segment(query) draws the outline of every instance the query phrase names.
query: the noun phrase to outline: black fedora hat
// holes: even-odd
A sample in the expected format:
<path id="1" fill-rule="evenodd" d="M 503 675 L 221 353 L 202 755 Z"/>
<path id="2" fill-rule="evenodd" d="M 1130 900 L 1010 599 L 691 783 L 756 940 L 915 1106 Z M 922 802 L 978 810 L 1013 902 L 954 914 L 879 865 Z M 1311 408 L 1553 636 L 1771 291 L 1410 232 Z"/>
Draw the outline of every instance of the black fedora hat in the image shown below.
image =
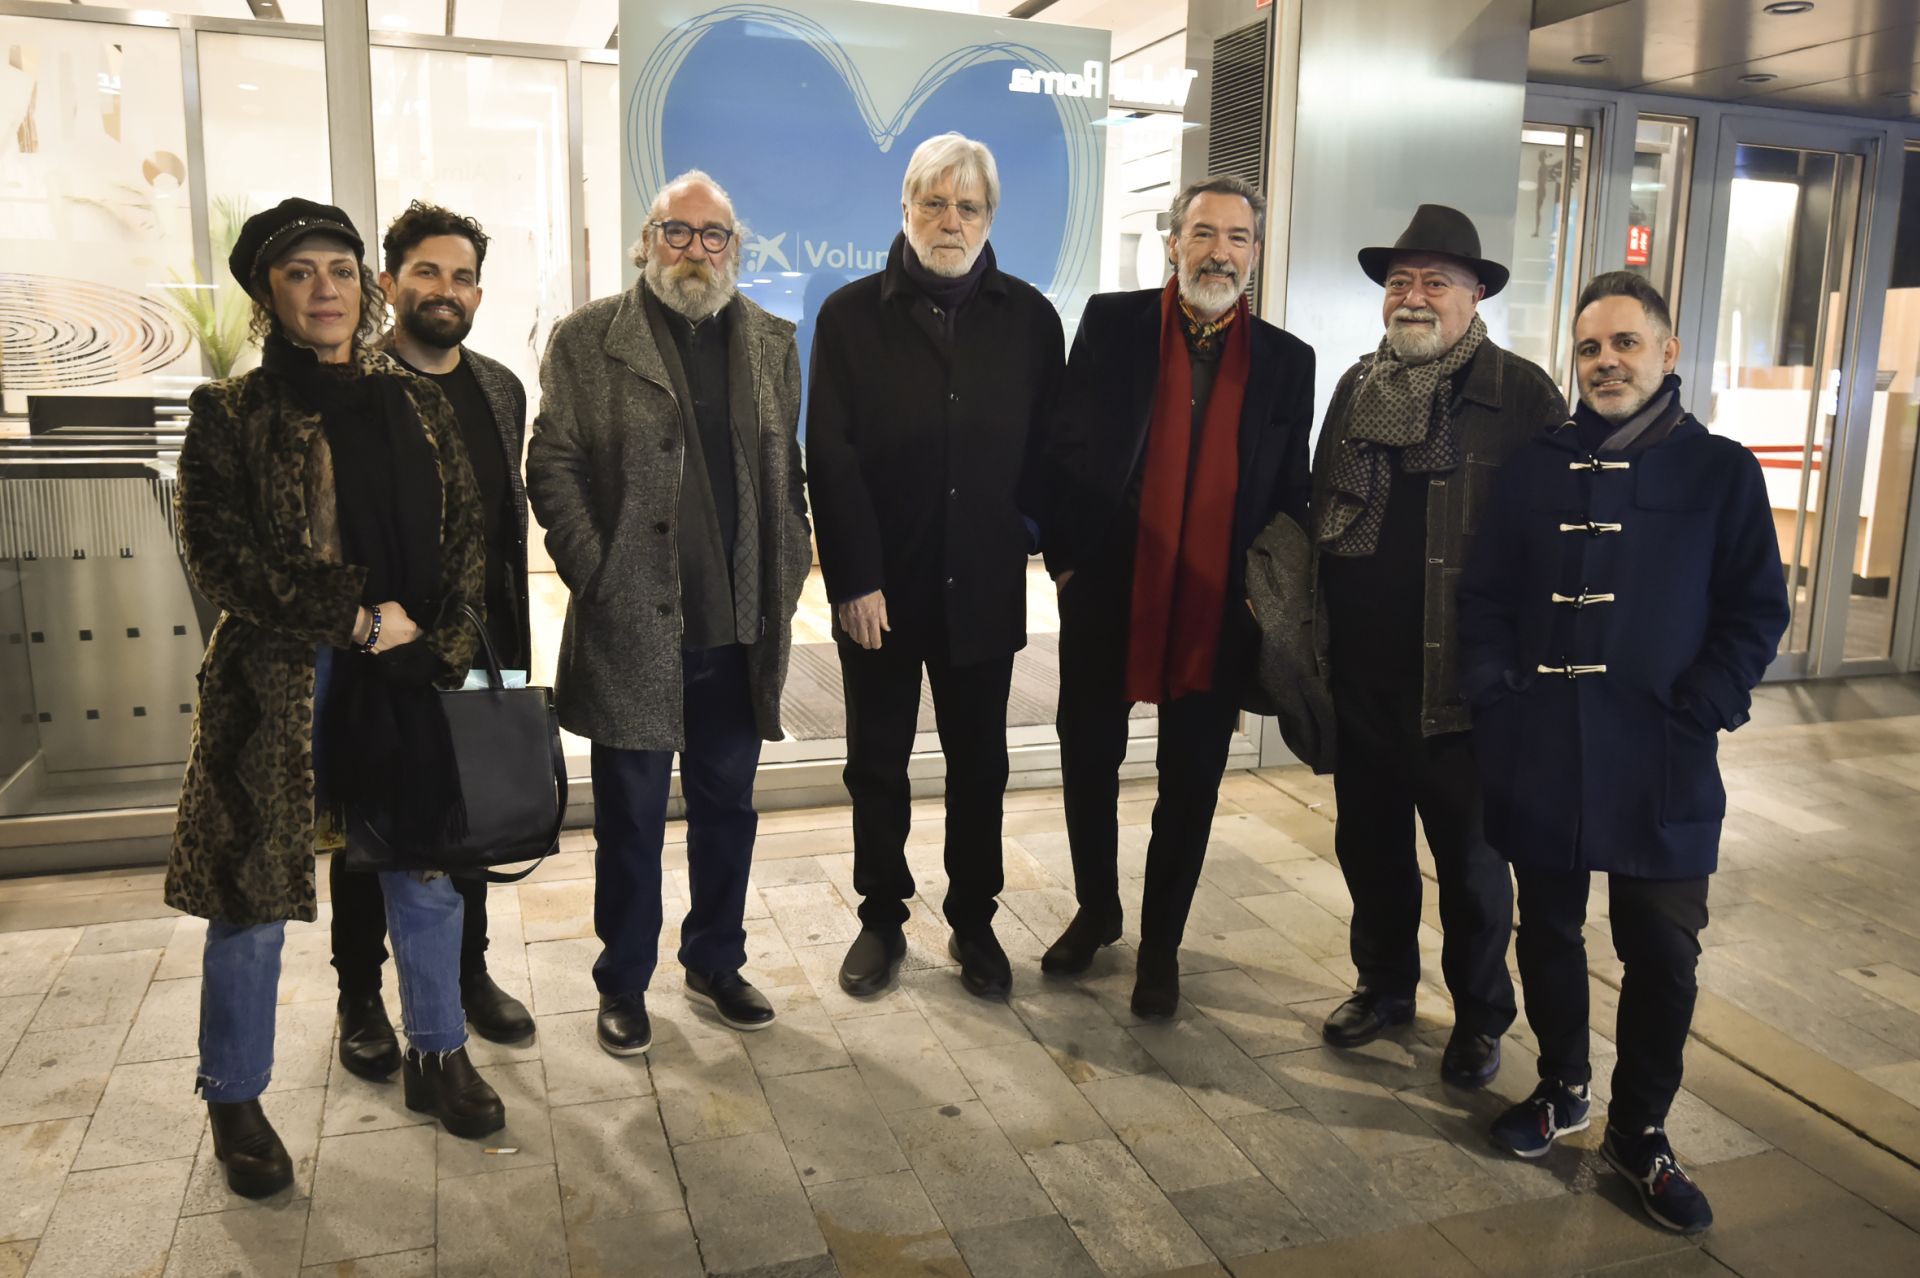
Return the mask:
<path id="1" fill-rule="evenodd" d="M 1482 257 L 1480 239 L 1473 222 L 1459 210 L 1438 204 L 1421 204 L 1406 229 L 1392 247 L 1365 247 L 1358 252 L 1358 262 L 1369 278 L 1384 286 L 1392 259 L 1399 254 L 1431 254 L 1448 256 L 1460 260 L 1472 269 L 1486 289 L 1487 297 L 1497 295 L 1508 282 L 1510 273 L 1507 267 Z"/>

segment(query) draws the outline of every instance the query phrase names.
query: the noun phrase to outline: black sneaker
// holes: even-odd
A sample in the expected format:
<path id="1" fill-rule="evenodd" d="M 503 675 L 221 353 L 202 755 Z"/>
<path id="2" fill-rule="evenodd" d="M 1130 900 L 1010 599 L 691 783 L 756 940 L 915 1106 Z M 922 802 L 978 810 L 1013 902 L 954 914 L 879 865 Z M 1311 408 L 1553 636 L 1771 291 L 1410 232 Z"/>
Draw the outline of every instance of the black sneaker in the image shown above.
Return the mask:
<path id="1" fill-rule="evenodd" d="M 1590 1124 L 1591 1090 L 1585 1085 L 1570 1087 L 1556 1080 L 1543 1079 L 1528 1099 L 1510 1108 L 1492 1126 L 1490 1135 L 1497 1146 L 1519 1157 L 1532 1159 L 1544 1156 L 1558 1137 L 1587 1129 Z"/>
<path id="2" fill-rule="evenodd" d="M 1649 1125 L 1638 1135 L 1628 1135 L 1608 1123 L 1602 1145 L 1602 1156 L 1633 1184 L 1649 1217 L 1661 1227 L 1688 1236 L 1703 1232 L 1713 1224 L 1713 1216 L 1707 1198 L 1677 1162 L 1663 1128 Z"/>

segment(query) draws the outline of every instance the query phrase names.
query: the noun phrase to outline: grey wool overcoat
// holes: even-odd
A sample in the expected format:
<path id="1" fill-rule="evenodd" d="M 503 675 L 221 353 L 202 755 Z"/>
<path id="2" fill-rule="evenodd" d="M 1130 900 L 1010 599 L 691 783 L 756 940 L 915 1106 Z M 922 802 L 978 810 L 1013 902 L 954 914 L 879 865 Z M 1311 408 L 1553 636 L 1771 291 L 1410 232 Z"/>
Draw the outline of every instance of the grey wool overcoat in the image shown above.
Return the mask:
<path id="1" fill-rule="evenodd" d="M 542 404 L 531 433 L 526 464 L 526 490 L 555 566 L 570 592 L 557 668 L 555 695 L 562 726 L 599 744 L 621 749 L 676 750 L 684 746 L 680 561 L 677 540 L 684 453 L 692 439 L 691 406 L 681 406 L 646 312 L 642 281 L 619 295 L 587 303 L 554 327 L 540 370 Z M 756 724 L 764 739 L 781 739 L 780 704 L 790 654 L 791 620 L 812 559 L 797 429 L 801 379 L 793 325 L 737 295 L 731 304 L 729 386 L 736 455 L 745 454 L 752 477 L 757 528 L 760 634 L 747 650 Z"/>

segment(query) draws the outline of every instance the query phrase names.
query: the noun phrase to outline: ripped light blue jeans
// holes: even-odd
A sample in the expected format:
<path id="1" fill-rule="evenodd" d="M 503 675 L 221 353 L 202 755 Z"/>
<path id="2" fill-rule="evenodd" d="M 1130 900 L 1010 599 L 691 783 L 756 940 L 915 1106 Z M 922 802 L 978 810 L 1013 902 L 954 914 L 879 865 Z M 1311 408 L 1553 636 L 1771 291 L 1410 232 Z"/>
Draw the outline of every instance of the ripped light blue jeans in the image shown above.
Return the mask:
<path id="1" fill-rule="evenodd" d="M 271 1078 L 284 922 L 239 927 L 216 919 L 209 926 L 203 955 L 199 1087 L 205 1101 L 232 1103 L 258 1098 Z M 425 882 L 412 871 L 381 872 L 389 930 L 403 1004 L 403 1025 L 413 1052 L 448 1052 L 464 1046 L 467 1037 L 458 976 L 464 906 L 450 878 L 441 877 Z M 332 649 L 321 648 L 316 658 L 316 706 L 323 704 L 329 681 Z M 321 757 L 316 725 L 316 761 Z"/>

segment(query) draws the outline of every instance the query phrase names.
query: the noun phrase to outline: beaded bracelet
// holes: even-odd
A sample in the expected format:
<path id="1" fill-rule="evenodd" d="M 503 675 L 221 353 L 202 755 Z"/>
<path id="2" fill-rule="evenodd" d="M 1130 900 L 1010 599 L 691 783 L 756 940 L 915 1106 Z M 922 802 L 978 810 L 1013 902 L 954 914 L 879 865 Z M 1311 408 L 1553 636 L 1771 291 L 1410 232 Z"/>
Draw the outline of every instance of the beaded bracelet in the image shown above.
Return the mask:
<path id="1" fill-rule="evenodd" d="M 368 639 L 360 646 L 362 650 L 368 653 L 374 653 L 381 629 L 381 613 L 378 606 L 369 606 L 371 617 L 371 624 Z"/>

